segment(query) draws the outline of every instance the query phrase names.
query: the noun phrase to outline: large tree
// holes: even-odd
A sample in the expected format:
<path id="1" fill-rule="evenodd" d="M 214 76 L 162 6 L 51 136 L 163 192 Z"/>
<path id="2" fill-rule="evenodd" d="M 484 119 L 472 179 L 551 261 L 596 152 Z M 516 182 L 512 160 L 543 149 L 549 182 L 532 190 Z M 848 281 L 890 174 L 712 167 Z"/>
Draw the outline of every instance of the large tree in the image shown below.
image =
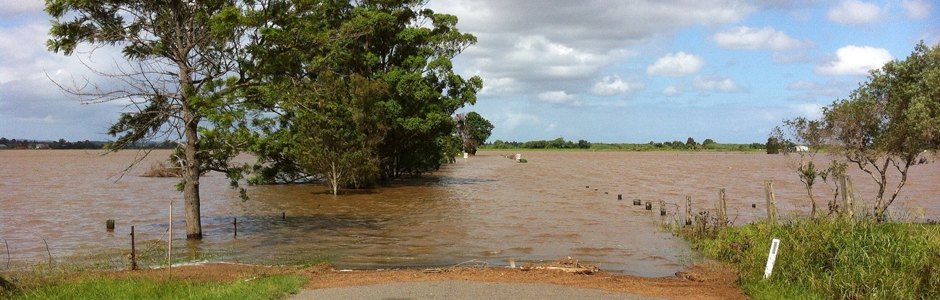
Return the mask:
<path id="1" fill-rule="evenodd" d="M 245 60 L 243 43 L 250 40 L 241 24 L 243 7 L 257 8 L 257 4 L 231 0 L 184 1 L 180 0 L 113 0 L 107 1 L 47 0 L 45 9 L 54 19 L 47 47 L 52 51 L 71 55 L 83 43 L 95 48 L 106 46 L 119 46 L 126 61 L 119 72 L 95 71 L 112 79 L 112 83 L 104 85 L 93 84 L 74 89 L 65 88 L 85 102 L 129 101 L 133 110 L 122 113 L 119 121 L 107 131 L 118 138 L 109 149 L 118 150 L 146 140 L 178 140 L 181 146 L 172 159 L 184 170 L 181 184 L 185 205 L 187 239 L 202 239 L 199 184 L 200 175 L 209 170 L 221 170 L 236 178 L 239 170 L 228 167 L 229 159 L 238 152 L 236 147 L 223 138 L 223 132 L 244 134 L 244 113 L 233 103 L 235 92 L 248 83 L 238 64 Z M 237 126 L 242 130 L 229 130 Z"/>
<path id="2" fill-rule="evenodd" d="M 372 180 L 436 170 L 457 148 L 453 147 L 456 124 L 452 116 L 457 109 L 475 102 L 475 94 L 483 85 L 479 77 L 464 79 L 453 71 L 450 60 L 476 41 L 474 36 L 457 31 L 455 17 L 436 13 L 423 7 L 424 0 L 396 0 L 322 1 L 280 1 L 274 19 L 260 30 L 269 47 L 257 56 L 259 76 L 264 78 L 259 96 L 274 116 L 262 123 L 264 133 L 255 148 L 262 164 L 257 170 L 259 176 L 252 180 L 257 183 L 293 182 L 326 179 L 334 194 L 339 186 L 359 186 Z"/>

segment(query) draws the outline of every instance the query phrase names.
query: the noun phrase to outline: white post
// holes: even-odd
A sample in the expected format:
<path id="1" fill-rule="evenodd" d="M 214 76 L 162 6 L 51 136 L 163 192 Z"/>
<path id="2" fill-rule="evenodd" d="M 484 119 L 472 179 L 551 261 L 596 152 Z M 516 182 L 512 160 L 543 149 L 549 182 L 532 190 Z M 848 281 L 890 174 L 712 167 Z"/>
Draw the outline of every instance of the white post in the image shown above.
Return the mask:
<path id="1" fill-rule="evenodd" d="M 520 159 L 521 161 L 521 154 L 515 154 L 515 160 L 519 161 Z"/>
<path id="2" fill-rule="evenodd" d="M 772 272 L 779 246 L 780 240 L 778 239 L 773 239 L 771 245 L 768 259 L 764 274 L 765 279 L 770 277 Z"/>
<path id="3" fill-rule="evenodd" d="M 466 159 L 468 158 L 468 154 L 467 152 L 463 152 L 463 158 Z"/>

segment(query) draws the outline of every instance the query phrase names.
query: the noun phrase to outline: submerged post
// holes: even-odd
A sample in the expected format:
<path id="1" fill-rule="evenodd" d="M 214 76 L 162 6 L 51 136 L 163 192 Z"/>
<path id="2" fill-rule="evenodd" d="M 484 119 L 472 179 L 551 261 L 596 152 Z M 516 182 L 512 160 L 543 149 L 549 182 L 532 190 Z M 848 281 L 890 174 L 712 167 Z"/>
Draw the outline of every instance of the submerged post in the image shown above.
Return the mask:
<path id="1" fill-rule="evenodd" d="M 618 194 L 618 200 L 622 200 L 623 198 L 622 194 Z"/>
<path id="2" fill-rule="evenodd" d="M 638 206 L 642 205 L 642 203 L 640 199 L 634 199 L 633 201 L 633 205 Z"/>
<path id="3" fill-rule="evenodd" d="M 661 216 L 665 216 L 666 214 L 666 202 L 663 200 L 661 200 L 660 203 L 660 214 Z"/>
<path id="4" fill-rule="evenodd" d="M 135 237 L 134 226 L 131 226 L 131 234 L 130 232 L 131 240 L 131 256 L 130 254 L 131 262 L 131 270 L 137 270 L 136 254 L 135 241 Z"/>
<path id="5" fill-rule="evenodd" d="M 767 206 L 767 211 L 768 221 L 772 224 L 776 224 L 778 217 L 777 211 L 775 203 L 775 197 L 773 189 L 773 181 L 765 181 L 766 202 Z"/>
<path id="6" fill-rule="evenodd" d="M 651 211 L 652 209 L 652 203 L 651 201 L 647 201 L 645 205 L 645 210 Z"/>
<path id="7" fill-rule="evenodd" d="M 106 220 L 106 230 L 109 232 L 113 232 L 115 227 L 115 223 L 114 219 L 110 219 Z"/>
<path id="8" fill-rule="evenodd" d="M 692 225 L 692 217 L 691 200 L 691 196 L 687 196 L 686 203 L 686 218 L 685 225 L 688 226 Z"/>
<path id="9" fill-rule="evenodd" d="M 727 214 L 726 195 L 725 188 L 721 188 L 719 191 L 718 208 L 718 212 L 719 224 L 722 226 L 726 226 L 728 221 Z"/>
<path id="10" fill-rule="evenodd" d="M 234 234 L 235 237 L 237 237 L 237 218 L 235 217 L 233 217 Z"/>

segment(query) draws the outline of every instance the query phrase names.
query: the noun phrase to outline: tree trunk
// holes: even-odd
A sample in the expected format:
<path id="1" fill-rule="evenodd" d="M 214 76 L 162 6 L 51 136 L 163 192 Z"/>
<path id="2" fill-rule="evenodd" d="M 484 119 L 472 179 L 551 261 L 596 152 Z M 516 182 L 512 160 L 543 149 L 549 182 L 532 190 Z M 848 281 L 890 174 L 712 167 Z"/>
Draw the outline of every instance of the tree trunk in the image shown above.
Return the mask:
<path id="1" fill-rule="evenodd" d="M 184 133 L 186 142 L 183 144 L 184 149 L 185 161 L 183 171 L 185 214 L 187 230 L 187 239 L 202 240 L 200 200 L 199 186 L 200 174 L 200 162 L 197 156 L 199 149 L 198 125 L 199 119 L 188 104 L 184 103 L 183 106 L 184 111 L 185 127 Z"/>
<path id="2" fill-rule="evenodd" d="M 811 218 L 816 219 L 818 214 L 817 209 L 817 204 L 815 200 L 813 191 L 812 186 L 813 185 L 808 185 L 806 186 L 807 192 L 811 201 Z"/>

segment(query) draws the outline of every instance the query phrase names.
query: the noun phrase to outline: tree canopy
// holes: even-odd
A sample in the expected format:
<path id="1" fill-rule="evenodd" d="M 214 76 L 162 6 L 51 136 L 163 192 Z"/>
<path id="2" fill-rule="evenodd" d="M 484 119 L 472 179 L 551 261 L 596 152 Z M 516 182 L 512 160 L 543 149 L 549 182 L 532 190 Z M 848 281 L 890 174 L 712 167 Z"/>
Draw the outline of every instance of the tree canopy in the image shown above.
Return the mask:
<path id="1" fill-rule="evenodd" d="M 465 114 L 459 114 L 455 117 L 457 125 L 457 132 L 462 141 L 462 150 L 467 153 L 476 155 L 477 147 L 484 144 L 491 134 L 494 127 L 491 123 L 476 112 L 470 112 Z"/>
<path id="2" fill-rule="evenodd" d="M 267 44 L 256 55 L 258 78 L 262 78 L 254 95 L 273 116 L 257 121 L 264 133 L 256 140 L 252 149 L 260 156 L 253 183 L 299 182 L 326 179 L 334 194 L 339 187 L 357 187 L 368 186 L 380 179 L 435 171 L 460 150 L 453 146 L 457 124 L 452 117 L 456 110 L 476 101 L 476 93 L 482 86 L 482 79 L 475 77 L 465 79 L 453 71 L 451 59 L 477 41 L 473 35 L 461 33 L 456 27 L 457 17 L 436 13 L 423 7 L 423 1 L 413 0 L 365 1 L 318 1 L 318 6 L 302 1 L 281 1 L 260 31 Z"/>

